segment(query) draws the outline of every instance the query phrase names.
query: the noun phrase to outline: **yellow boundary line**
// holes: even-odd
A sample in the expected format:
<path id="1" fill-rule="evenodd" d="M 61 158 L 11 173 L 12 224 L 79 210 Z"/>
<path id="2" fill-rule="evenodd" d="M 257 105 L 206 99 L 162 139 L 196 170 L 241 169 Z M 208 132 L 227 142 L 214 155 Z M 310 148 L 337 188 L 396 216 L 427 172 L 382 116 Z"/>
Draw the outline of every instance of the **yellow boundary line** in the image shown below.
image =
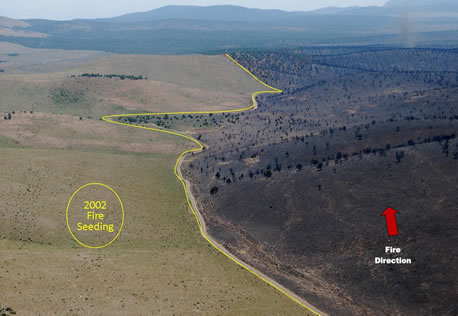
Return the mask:
<path id="1" fill-rule="evenodd" d="M 281 90 L 270 86 L 259 79 L 247 69 L 244 67 L 228 54 L 225 54 L 229 59 L 260 83 L 271 90 L 252 92 L 252 105 L 246 108 L 230 110 L 210 111 L 169 112 L 159 113 L 147 113 L 125 114 L 102 116 L 103 121 L 115 124 L 134 127 L 154 131 L 175 135 L 185 138 L 193 142 L 199 146 L 199 148 L 187 150 L 181 153 L 175 164 L 174 171 L 175 176 L 179 179 L 183 186 L 188 205 L 194 215 L 201 234 L 212 246 L 228 258 L 265 282 L 298 304 L 316 315 L 320 316 L 320 314 L 311 309 L 297 299 L 293 297 L 282 289 L 254 271 L 238 260 L 227 254 L 211 241 L 207 236 L 203 230 L 198 216 L 195 211 L 189 198 L 185 182 L 178 173 L 178 166 L 183 157 L 187 154 L 200 151 L 204 149 L 204 145 L 197 140 L 187 135 L 172 131 L 135 125 L 111 120 L 113 118 L 135 116 L 153 116 L 170 115 L 193 114 L 211 114 L 230 113 L 247 111 L 255 108 L 257 104 L 255 98 L 258 95 L 268 93 L 274 94 L 283 92 Z"/>
<path id="2" fill-rule="evenodd" d="M 116 191 L 109 186 L 105 184 L 101 183 L 89 183 L 80 187 L 73 193 L 68 202 L 66 210 L 66 221 L 67 227 L 71 235 L 74 239 L 76 241 L 81 245 L 87 248 L 94 249 L 98 249 L 103 248 L 113 243 L 119 236 L 121 232 L 124 225 L 125 214 L 124 207 L 120 198 Z M 120 203 L 122 215 L 122 219 L 120 227 L 118 232 L 114 238 L 106 244 L 98 246 L 91 246 L 86 244 L 82 242 L 76 237 L 71 229 L 69 221 L 69 209 L 72 201 L 76 194 L 83 189 L 92 185 L 97 185 L 109 189 L 116 197 Z"/>

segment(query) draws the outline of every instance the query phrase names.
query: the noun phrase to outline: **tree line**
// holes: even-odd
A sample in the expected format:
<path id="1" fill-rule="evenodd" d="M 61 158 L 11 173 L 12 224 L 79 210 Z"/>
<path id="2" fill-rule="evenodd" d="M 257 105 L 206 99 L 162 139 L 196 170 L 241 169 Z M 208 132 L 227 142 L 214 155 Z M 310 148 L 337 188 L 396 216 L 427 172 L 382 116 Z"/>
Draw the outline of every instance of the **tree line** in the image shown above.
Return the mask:
<path id="1" fill-rule="evenodd" d="M 121 80 L 147 80 L 147 77 L 143 77 L 142 75 L 137 76 L 133 75 L 115 74 L 108 74 L 90 73 L 84 73 L 78 76 L 79 77 L 100 78 L 107 78 L 111 79 L 113 78 L 117 78 Z M 73 78 L 76 76 L 72 75 Z"/>

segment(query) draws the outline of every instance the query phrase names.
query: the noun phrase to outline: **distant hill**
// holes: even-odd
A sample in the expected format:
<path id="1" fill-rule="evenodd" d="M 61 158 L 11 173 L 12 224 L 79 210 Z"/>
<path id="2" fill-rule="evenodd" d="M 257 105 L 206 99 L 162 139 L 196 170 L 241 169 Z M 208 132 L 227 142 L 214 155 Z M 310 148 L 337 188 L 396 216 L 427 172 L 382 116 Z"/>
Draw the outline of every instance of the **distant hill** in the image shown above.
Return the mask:
<path id="1" fill-rule="evenodd" d="M 30 31 L 25 29 L 30 27 L 31 25 L 24 21 L 13 19 L 6 17 L 0 16 L 0 36 L 11 37 L 20 37 L 39 38 L 43 38 L 48 36 L 46 34 Z"/>
<path id="2" fill-rule="evenodd" d="M 140 22 L 173 19 L 188 19 L 199 20 L 222 21 L 237 21 L 254 22 L 269 21 L 283 19 L 294 16 L 304 15 L 306 12 L 288 12 L 280 10 L 251 9 L 239 6 L 227 5 L 205 6 L 207 7 L 195 6 L 179 6 L 171 5 L 145 12 L 133 13 L 124 15 L 117 17 L 99 20 L 114 22 Z"/>
<path id="3" fill-rule="evenodd" d="M 146 12 L 132 13 L 116 17 L 104 19 L 99 19 L 99 21 L 122 23 L 131 23 L 162 20 L 179 19 L 183 19 L 213 21 L 268 22 L 283 20 L 293 18 L 317 15 L 364 15 L 387 16 L 396 15 L 403 12 L 406 8 L 413 13 L 419 14 L 422 16 L 427 16 L 441 11 L 443 16 L 458 16 L 458 3 L 454 0 L 419 0 L 415 1 L 395 0 L 391 0 L 381 7 L 377 6 L 371 6 L 361 7 L 357 6 L 343 7 L 328 7 L 311 11 L 295 11 L 291 12 L 279 10 L 252 9 L 239 6 L 227 5 L 205 6 L 180 6 L 172 5 L 163 7 Z"/>
<path id="4" fill-rule="evenodd" d="M 68 21 L 56 21 L 33 19 L 21 21 L 0 17 L 0 41 L 14 42 L 28 47 L 95 50 L 99 50 L 117 53 L 163 54 L 216 53 L 248 48 L 274 49 L 279 48 L 295 48 L 303 46 L 321 45 L 406 45 L 411 46 L 417 44 L 438 47 L 458 47 L 458 5 L 448 0 L 439 0 L 438 4 L 432 4 L 432 0 L 419 0 L 408 10 L 415 19 L 415 28 L 404 26 L 406 9 L 401 0 L 393 0 L 381 7 L 374 6 L 364 7 L 330 7 L 308 12 L 253 9 L 230 5 L 206 6 L 167 6 L 145 12 L 132 13 L 112 18 L 96 19 L 80 19 Z M 405 29 L 416 34 L 412 37 Z M 404 32 L 400 35 L 401 25 Z"/>
<path id="5" fill-rule="evenodd" d="M 15 19 L 7 18 L 9 17 L 0 16 L 0 27 L 8 28 L 17 27 L 22 27 L 22 28 L 31 26 L 30 25 L 30 24 L 24 21 L 19 20 Z"/>

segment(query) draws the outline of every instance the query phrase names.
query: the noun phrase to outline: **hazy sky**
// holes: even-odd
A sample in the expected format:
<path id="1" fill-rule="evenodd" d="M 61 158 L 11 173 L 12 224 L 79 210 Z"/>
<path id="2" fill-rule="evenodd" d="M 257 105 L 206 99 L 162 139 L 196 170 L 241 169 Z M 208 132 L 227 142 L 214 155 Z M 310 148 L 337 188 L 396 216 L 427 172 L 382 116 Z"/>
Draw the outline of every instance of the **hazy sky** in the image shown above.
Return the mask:
<path id="1" fill-rule="evenodd" d="M 158 0 L 154 1 L 148 0 L 1 0 L 0 16 L 4 16 L 21 19 L 28 18 L 43 18 L 65 20 L 63 19 L 84 18 L 110 17 L 132 12 L 146 11 L 163 6 L 172 4 L 179 5 L 207 5 L 228 4 L 239 5 L 252 8 L 257 8 L 280 9 L 289 11 L 300 10 L 310 10 L 330 6 L 345 6 L 358 5 L 362 6 L 377 5 L 382 5 L 388 0 L 279 0 L 275 1 L 265 0 L 216 0 L 212 1 L 204 0 L 174 0 L 173 2 L 169 0 Z"/>

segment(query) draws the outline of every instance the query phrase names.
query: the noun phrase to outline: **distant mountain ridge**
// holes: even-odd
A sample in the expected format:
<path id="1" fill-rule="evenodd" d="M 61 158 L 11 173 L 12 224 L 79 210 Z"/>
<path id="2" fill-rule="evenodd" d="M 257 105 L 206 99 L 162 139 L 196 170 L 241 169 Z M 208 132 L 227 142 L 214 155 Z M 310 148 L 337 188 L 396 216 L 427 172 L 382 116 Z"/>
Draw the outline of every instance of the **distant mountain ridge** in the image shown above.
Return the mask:
<path id="1" fill-rule="evenodd" d="M 132 13 L 116 17 L 98 20 L 114 22 L 140 22 L 173 19 L 187 19 L 204 20 L 227 21 L 241 21 L 256 22 L 277 20 L 295 16 L 300 16 L 305 14 L 305 12 L 290 12 L 279 10 L 251 9 L 239 6 L 229 5 L 201 6 L 184 6 L 171 5 L 145 12 Z"/>
<path id="2" fill-rule="evenodd" d="M 406 46 L 423 45 L 458 47 L 458 5 L 450 0 L 438 0 L 438 4 L 432 4 L 432 0 L 391 0 L 385 6 L 353 7 L 330 7 L 308 12 L 254 9 L 230 5 L 223 5 L 202 7 L 196 6 L 167 6 L 145 12 L 131 13 L 117 17 L 98 19 L 79 19 L 67 21 L 55 21 L 39 19 L 31 19 L 22 21 L 4 18 L 0 18 L 0 41 L 12 42 L 35 48 L 84 49 L 105 51 L 117 53 L 162 54 L 216 53 L 231 50 L 259 48 L 265 49 L 288 48 L 315 45 L 396 45 Z M 410 25 L 410 19 L 405 19 L 407 11 L 414 12 L 414 26 Z M 416 5 L 408 9 L 404 6 L 404 2 Z"/>
<path id="3" fill-rule="evenodd" d="M 197 6 L 183 6 L 171 5 L 145 12 L 131 13 L 111 18 L 97 19 L 99 21 L 122 23 L 131 23 L 164 20 L 179 19 L 214 21 L 268 22 L 315 15 L 366 15 L 389 16 L 398 15 L 404 13 L 407 8 L 410 12 L 420 14 L 423 16 L 433 13 L 441 12 L 445 16 L 458 16 L 458 2 L 455 0 L 418 0 L 414 1 L 402 0 L 390 0 L 383 6 L 370 6 L 362 7 L 358 6 L 342 7 L 328 7 L 311 11 L 292 11 L 257 9 L 253 9 L 239 6 L 231 5 Z"/>

